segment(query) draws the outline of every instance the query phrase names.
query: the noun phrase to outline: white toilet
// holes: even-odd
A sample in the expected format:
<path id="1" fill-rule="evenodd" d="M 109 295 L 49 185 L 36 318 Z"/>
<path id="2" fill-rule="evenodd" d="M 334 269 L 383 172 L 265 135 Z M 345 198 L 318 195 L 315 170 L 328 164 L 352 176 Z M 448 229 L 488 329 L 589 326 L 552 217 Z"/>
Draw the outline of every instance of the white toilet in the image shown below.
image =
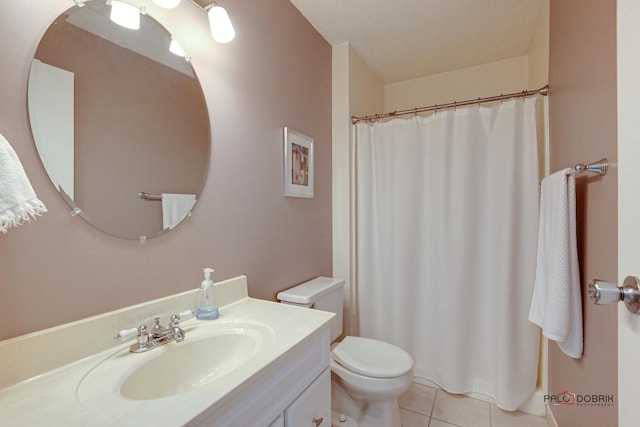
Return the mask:
<path id="1" fill-rule="evenodd" d="M 332 406 L 334 427 L 357 425 L 364 427 L 401 427 L 401 422 L 397 398 L 407 390 L 413 379 L 413 361 L 410 355 L 403 350 L 391 344 L 367 338 L 347 336 L 340 342 L 332 345 L 330 366 L 332 371 Z M 334 342 L 342 334 L 343 322 L 343 292 L 344 280 L 325 277 L 318 277 L 310 281 L 281 292 L 277 296 L 278 300 L 285 303 L 332 312 L 336 314 L 331 323 L 331 341 Z"/>

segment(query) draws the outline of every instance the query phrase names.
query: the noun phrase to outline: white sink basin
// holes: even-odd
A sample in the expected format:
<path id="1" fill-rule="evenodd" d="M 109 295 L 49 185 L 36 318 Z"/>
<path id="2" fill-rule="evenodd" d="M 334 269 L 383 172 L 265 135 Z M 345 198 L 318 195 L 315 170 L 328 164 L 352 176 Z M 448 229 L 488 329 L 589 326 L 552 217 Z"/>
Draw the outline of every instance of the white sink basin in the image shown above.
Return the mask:
<path id="1" fill-rule="evenodd" d="M 196 323 L 193 328 L 185 328 L 186 338 L 182 343 L 172 342 L 146 352 L 137 354 L 129 353 L 128 348 L 120 351 L 103 360 L 84 376 L 77 389 L 78 400 L 82 403 L 91 403 L 100 391 L 113 390 L 123 398 L 133 400 L 150 400 L 172 396 L 205 386 L 230 374 L 249 362 L 259 353 L 274 344 L 274 332 L 267 326 L 259 323 L 241 322 L 219 322 L 215 324 Z"/>
<path id="2" fill-rule="evenodd" d="M 253 329 L 243 330 L 227 331 L 195 341 L 169 344 L 164 346 L 166 351 L 153 358 L 138 368 L 126 378 L 120 389 L 122 396 L 130 399 L 139 400 L 154 399 L 174 395 L 206 384 L 232 371 L 254 356 L 260 343 L 259 337 Z M 161 350 L 158 348 L 150 351 Z"/>

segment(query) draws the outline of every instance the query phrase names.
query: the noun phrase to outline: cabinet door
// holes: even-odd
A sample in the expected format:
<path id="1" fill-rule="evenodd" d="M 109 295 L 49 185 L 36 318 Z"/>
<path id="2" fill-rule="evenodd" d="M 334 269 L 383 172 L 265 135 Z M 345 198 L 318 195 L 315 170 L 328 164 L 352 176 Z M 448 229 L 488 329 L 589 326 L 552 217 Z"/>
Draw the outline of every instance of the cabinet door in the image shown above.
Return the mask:
<path id="1" fill-rule="evenodd" d="M 281 415 L 268 426 L 270 427 L 284 427 L 284 419 L 282 415 Z"/>
<path id="2" fill-rule="evenodd" d="M 330 368 L 327 368 L 285 411 L 285 427 L 331 427 L 331 379 Z"/>

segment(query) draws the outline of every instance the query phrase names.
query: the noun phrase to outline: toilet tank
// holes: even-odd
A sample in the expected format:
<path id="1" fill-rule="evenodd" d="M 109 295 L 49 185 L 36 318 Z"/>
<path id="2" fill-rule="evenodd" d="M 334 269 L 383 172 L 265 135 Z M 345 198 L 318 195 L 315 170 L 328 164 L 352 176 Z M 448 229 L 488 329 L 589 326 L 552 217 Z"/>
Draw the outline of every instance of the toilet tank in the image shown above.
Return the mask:
<path id="1" fill-rule="evenodd" d="M 330 328 L 332 342 L 342 334 L 343 326 L 343 289 L 345 281 L 341 279 L 320 276 L 314 279 L 278 293 L 277 298 L 280 302 L 295 305 L 312 308 L 335 313 L 336 315 L 331 321 Z"/>

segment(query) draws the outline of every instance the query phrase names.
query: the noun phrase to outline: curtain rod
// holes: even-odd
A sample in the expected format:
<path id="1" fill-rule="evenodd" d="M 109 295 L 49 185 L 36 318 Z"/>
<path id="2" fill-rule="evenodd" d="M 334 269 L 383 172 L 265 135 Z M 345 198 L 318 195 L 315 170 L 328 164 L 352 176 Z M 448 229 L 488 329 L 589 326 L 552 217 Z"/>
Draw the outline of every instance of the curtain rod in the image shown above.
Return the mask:
<path id="1" fill-rule="evenodd" d="M 436 111 L 440 109 L 456 108 L 456 107 L 490 102 L 501 101 L 508 99 L 520 97 L 527 97 L 536 95 L 540 95 L 544 96 L 548 95 L 548 85 L 546 85 L 536 90 L 524 90 L 520 92 L 513 93 L 462 101 L 458 101 L 444 104 L 436 104 L 431 106 L 402 110 L 386 113 L 359 117 L 355 116 L 351 116 L 352 124 L 355 124 L 361 121 L 376 121 L 383 118 L 393 117 L 402 115 L 413 114 L 430 111 Z"/>

